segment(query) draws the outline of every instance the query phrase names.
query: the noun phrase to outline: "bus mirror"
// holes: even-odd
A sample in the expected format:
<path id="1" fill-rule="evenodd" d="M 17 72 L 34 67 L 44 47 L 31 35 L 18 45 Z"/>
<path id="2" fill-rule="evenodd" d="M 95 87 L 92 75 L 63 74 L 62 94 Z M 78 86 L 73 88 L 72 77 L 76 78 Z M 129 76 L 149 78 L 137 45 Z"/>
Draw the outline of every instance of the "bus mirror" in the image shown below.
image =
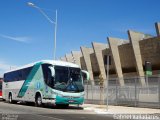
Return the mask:
<path id="1" fill-rule="evenodd" d="M 52 77 L 56 76 L 55 75 L 55 70 L 53 66 L 49 66 L 49 69 L 50 67 Z"/>
<path id="2" fill-rule="evenodd" d="M 87 71 L 83 70 L 82 69 L 82 74 L 83 80 L 89 80 L 89 73 Z"/>

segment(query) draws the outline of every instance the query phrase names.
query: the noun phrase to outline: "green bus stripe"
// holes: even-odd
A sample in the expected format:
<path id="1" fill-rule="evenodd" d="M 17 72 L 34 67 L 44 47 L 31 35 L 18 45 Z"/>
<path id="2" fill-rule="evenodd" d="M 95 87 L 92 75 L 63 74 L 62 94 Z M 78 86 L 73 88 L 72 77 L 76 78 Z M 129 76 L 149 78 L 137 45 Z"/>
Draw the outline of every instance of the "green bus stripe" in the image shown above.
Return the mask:
<path id="1" fill-rule="evenodd" d="M 17 97 L 23 97 L 25 94 L 28 88 L 30 83 L 33 79 L 36 73 L 40 67 L 41 63 L 42 62 L 35 64 L 28 76 L 26 80 L 24 82 L 21 88 Z"/>

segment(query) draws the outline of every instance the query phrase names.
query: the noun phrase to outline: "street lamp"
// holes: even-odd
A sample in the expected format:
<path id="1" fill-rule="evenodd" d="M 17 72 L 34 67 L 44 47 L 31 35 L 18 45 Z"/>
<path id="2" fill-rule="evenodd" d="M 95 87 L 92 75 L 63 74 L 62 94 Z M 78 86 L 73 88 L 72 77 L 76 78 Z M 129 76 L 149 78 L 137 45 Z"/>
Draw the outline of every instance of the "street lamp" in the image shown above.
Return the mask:
<path id="1" fill-rule="evenodd" d="M 56 53 L 56 44 L 57 30 L 57 10 L 55 11 L 56 15 L 55 21 L 54 21 L 50 18 L 48 16 L 41 8 L 30 2 L 26 3 L 28 4 L 28 6 L 35 8 L 48 20 L 52 25 L 53 23 L 55 27 L 54 30 L 55 28 L 54 33 L 54 54 L 53 58 L 55 61 Z"/>

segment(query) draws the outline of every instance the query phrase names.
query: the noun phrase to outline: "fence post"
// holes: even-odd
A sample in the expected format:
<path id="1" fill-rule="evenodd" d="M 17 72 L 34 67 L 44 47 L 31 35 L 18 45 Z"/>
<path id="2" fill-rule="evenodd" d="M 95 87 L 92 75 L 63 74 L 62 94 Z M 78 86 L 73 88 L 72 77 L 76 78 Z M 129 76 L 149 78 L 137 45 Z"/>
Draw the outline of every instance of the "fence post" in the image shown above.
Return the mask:
<path id="1" fill-rule="evenodd" d="M 92 105 L 94 103 L 93 100 L 93 80 L 91 84 L 91 88 L 92 98 Z"/>
<path id="2" fill-rule="evenodd" d="M 137 78 L 135 78 L 135 108 L 137 105 Z"/>
<path id="3" fill-rule="evenodd" d="M 88 79 L 87 82 L 87 94 L 86 98 L 88 101 Z"/>
<path id="4" fill-rule="evenodd" d="M 107 57 L 107 75 L 106 80 L 107 78 L 106 82 L 107 92 L 107 96 L 106 103 L 107 101 L 106 105 L 107 104 L 106 108 L 107 106 L 106 110 L 107 109 L 108 112 L 108 105 L 109 97 L 108 99 L 109 95 L 108 91 L 109 93 L 109 87 L 108 89 L 109 85 L 109 72 L 110 58 L 111 58 L 108 54 Z"/>
<path id="5" fill-rule="evenodd" d="M 159 97 L 159 109 L 160 107 L 160 74 L 158 77 L 158 89 L 159 87 L 158 91 L 159 95 L 158 93 Z"/>
<path id="6" fill-rule="evenodd" d="M 116 105 L 118 105 L 118 83 L 117 85 L 118 77 L 116 80 Z"/>
<path id="7" fill-rule="evenodd" d="M 99 75 L 99 80 L 100 94 L 100 104 L 103 105 L 104 103 L 104 80 L 102 74 Z"/>

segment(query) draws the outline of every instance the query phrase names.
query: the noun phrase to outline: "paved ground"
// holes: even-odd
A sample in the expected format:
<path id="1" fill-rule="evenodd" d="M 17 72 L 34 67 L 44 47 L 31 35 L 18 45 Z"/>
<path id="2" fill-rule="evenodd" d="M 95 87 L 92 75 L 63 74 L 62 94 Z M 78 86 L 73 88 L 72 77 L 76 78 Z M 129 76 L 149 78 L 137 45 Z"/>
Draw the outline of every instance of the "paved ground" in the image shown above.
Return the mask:
<path id="1" fill-rule="evenodd" d="M 11 104 L 1 101 L 0 102 L 0 120 L 99 120 L 97 119 L 106 120 L 113 120 L 113 116 L 109 116 L 105 114 L 98 114 L 95 112 L 94 112 L 91 110 L 84 109 L 81 107 L 72 106 L 67 109 L 62 108 L 58 108 L 54 106 L 47 107 L 43 108 L 39 108 L 32 105 L 18 104 Z"/>
<path id="2" fill-rule="evenodd" d="M 18 104 L 10 104 L 6 102 L 0 101 L 0 120 L 52 120 L 50 119 L 55 120 L 111 120 L 116 119 L 125 120 L 142 120 L 140 119 L 147 120 L 160 120 L 160 109 L 140 108 L 131 107 L 117 106 L 109 106 L 107 110 L 105 105 L 101 105 L 85 104 L 80 107 L 75 106 L 71 106 L 68 108 L 67 109 L 63 108 L 58 108 L 55 106 L 49 106 L 42 108 L 35 107 L 34 105 Z"/>

